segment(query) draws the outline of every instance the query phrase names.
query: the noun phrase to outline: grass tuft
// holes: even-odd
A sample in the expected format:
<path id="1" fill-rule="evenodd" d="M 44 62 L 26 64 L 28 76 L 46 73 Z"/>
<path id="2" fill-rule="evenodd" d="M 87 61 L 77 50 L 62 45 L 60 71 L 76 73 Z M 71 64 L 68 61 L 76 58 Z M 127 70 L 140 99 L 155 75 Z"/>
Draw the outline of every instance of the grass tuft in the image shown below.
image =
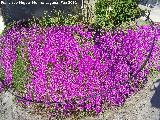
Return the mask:
<path id="1" fill-rule="evenodd" d="M 27 71 L 26 67 L 27 69 L 27 65 L 25 61 L 23 60 L 21 52 L 21 47 L 17 47 L 17 59 L 13 65 L 12 69 L 13 81 L 13 85 L 14 89 L 18 91 L 18 92 L 22 92 L 23 93 L 25 89 L 26 79 L 28 75 Z"/>

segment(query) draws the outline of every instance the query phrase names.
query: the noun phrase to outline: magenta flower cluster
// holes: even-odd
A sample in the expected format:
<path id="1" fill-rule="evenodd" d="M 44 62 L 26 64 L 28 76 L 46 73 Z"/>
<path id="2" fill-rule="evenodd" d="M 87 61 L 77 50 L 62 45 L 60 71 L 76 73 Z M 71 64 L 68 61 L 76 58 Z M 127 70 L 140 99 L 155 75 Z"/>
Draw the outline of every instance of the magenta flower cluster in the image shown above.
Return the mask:
<path id="1" fill-rule="evenodd" d="M 75 110 L 79 109 L 81 110 L 96 111 L 97 114 L 102 111 L 102 106 L 104 102 L 108 102 L 109 105 L 122 105 L 125 101 L 127 97 L 139 90 L 140 84 L 144 84 L 146 81 L 145 76 L 149 74 L 150 67 L 158 67 L 158 61 L 160 58 L 160 47 L 158 43 L 160 38 L 160 29 L 157 28 L 152 30 L 150 26 L 145 26 L 137 28 L 137 30 L 128 30 L 127 33 L 120 31 L 113 36 L 108 32 L 104 32 L 101 36 L 97 36 L 94 45 L 90 42 L 93 38 L 95 32 L 89 32 L 84 30 L 82 25 L 77 25 L 75 26 L 62 26 L 50 27 L 45 29 L 35 26 L 31 28 L 22 28 L 18 30 L 15 28 L 10 29 L 5 35 L 1 36 L 0 41 L 1 52 L 0 59 L 0 64 L 5 70 L 5 83 L 10 85 L 12 81 L 12 65 L 16 59 L 16 47 L 20 44 L 27 46 L 28 57 L 32 67 L 28 68 L 32 74 L 32 80 L 26 86 L 26 93 L 23 97 L 30 100 L 43 101 L 47 104 L 47 103 L 55 101 L 65 103 L 61 105 L 56 104 L 54 109 L 59 110 Z M 121 84 L 128 80 L 141 66 L 146 59 L 151 47 L 154 37 L 156 38 L 156 43 L 152 52 L 149 62 L 143 70 L 137 74 L 137 79 L 133 79 L 133 83 L 129 82 L 125 84 Z M 76 98 L 82 98 L 103 92 L 108 90 L 105 94 L 75 101 Z M 0 91 L 4 90 L 2 85 L 0 82 Z M 114 87 L 118 88 L 110 90 L 110 88 Z M 66 101 L 73 101 L 69 103 Z M 81 46 L 79 42 L 79 41 L 81 41 Z"/>

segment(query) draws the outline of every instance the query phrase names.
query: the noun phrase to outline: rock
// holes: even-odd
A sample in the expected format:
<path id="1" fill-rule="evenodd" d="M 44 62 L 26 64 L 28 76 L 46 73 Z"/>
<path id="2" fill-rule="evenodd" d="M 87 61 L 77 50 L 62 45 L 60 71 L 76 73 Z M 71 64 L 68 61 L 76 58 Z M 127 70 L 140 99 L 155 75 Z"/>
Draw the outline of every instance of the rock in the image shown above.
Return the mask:
<path id="1" fill-rule="evenodd" d="M 160 18 L 159 20 L 160 16 L 160 5 L 155 6 L 152 8 L 142 5 L 139 5 L 139 7 L 144 10 L 145 10 L 145 9 L 150 11 L 150 16 L 149 16 L 152 21 L 155 22 L 160 22 Z M 148 13 L 147 14 L 148 16 Z M 145 19 L 145 18 L 144 17 L 144 19 Z"/>

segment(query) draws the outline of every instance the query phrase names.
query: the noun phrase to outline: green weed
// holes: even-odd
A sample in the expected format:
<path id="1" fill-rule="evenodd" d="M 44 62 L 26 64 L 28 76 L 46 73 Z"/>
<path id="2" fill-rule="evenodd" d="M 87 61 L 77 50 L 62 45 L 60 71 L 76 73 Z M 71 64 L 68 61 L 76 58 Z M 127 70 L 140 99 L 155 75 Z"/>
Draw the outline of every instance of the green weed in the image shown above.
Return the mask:
<path id="1" fill-rule="evenodd" d="M 14 89 L 20 92 L 24 92 L 25 89 L 26 79 L 28 75 L 27 68 L 26 70 L 27 65 L 25 61 L 22 59 L 21 52 L 21 47 L 17 47 L 17 59 L 13 65 L 12 69 L 13 81 L 13 85 Z"/>
<path id="2" fill-rule="evenodd" d="M 0 80 L 4 80 L 4 70 L 1 66 L 0 69 Z"/>

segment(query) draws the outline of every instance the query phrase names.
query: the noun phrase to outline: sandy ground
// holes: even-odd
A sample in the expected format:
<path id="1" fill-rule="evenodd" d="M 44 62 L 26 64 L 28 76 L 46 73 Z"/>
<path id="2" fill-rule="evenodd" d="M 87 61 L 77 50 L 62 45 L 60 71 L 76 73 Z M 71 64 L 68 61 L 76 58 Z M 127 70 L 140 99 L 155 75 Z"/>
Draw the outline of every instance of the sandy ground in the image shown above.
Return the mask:
<path id="1" fill-rule="evenodd" d="M 154 83 L 152 82 L 153 78 L 148 81 L 144 89 L 143 89 L 134 95 L 131 96 L 127 101 L 124 106 L 114 110 L 107 110 L 105 113 L 93 118 L 94 117 L 88 117 L 81 119 L 84 120 L 160 120 L 160 73 L 158 77 L 157 75 L 155 79 L 154 77 L 154 81 L 159 80 L 159 82 Z M 15 101 L 14 103 L 13 100 L 14 96 L 13 96 L 8 92 L 2 91 L 4 92 L 0 93 L 0 120 L 49 120 L 48 116 L 32 115 L 27 112 L 31 110 L 24 109 L 16 105 Z M 151 19 L 155 22 L 160 22 L 160 8 L 157 12 L 158 8 L 154 8 L 152 12 L 151 13 Z M 2 30 L 4 26 L 2 20 L 1 15 L 0 17 L 0 27 Z M 154 87 L 155 85 L 155 89 L 153 89 Z M 67 120 L 71 120 L 71 117 L 70 119 Z"/>

